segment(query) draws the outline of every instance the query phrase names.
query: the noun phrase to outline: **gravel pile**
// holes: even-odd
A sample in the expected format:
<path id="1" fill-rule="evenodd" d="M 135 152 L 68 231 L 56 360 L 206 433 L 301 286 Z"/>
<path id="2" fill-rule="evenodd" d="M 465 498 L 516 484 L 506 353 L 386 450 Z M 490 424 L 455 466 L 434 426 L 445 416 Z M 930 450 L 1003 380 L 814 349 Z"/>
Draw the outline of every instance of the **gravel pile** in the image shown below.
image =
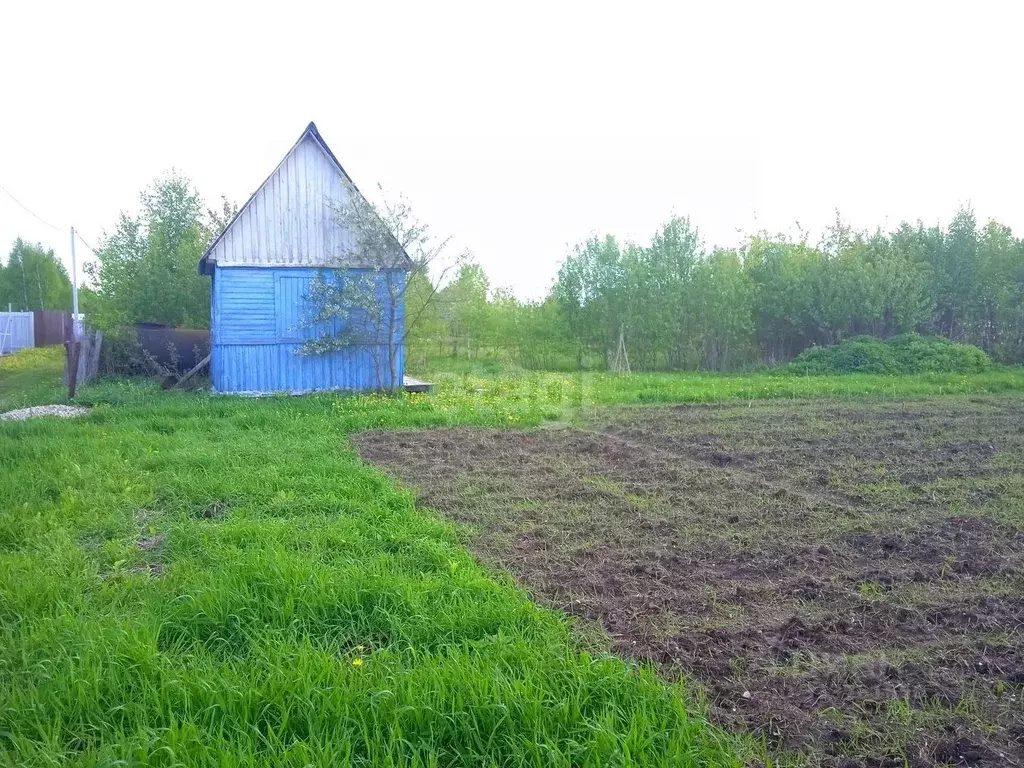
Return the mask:
<path id="1" fill-rule="evenodd" d="M 15 410 L 0 414 L 0 420 L 22 420 L 39 416 L 54 416 L 64 418 L 70 418 L 88 414 L 91 410 L 90 408 L 57 404 L 55 405 L 37 406 Z"/>

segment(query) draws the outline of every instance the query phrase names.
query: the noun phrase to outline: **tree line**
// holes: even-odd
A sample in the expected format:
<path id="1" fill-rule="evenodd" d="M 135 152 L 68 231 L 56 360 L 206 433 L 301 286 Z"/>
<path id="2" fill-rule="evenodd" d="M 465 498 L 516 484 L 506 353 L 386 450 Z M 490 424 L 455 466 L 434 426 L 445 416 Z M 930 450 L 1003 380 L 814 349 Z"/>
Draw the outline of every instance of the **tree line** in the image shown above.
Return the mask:
<path id="1" fill-rule="evenodd" d="M 14 243 L 5 261 L 0 263 L 0 311 L 7 311 L 9 306 L 16 311 L 70 309 L 72 289 L 66 269 L 51 249 L 47 249 L 37 243 L 29 243 L 17 238 Z"/>
<path id="2" fill-rule="evenodd" d="M 892 231 L 856 231 L 838 218 L 819 243 L 760 232 L 736 248 L 705 248 L 696 228 L 685 217 L 673 217 L 645 244 L 621 243 L 613 236 L 593 236 L 573 248 L 561 266 L 549 295 L 540 302 L 522 303 L 505 290 L 492 291 L 481 267 L 469 264 L 440 292 L 437 309 L 415 336 L 414 352 L 468 357 L 498 350 L 526 366 L 569 368 L 609 366 L 622 345 L 634 370 L 729 370 L 788 361 L 809 347 L 831 345 L 862 334 L 886 339 L 907 332 L 941 336 L 980 347 L 998 361 L 1024 363 L 1024 241 L 996 221 L 980 226 L 972 210 L 963 208 L 946 227 L 904 223 Z"/>

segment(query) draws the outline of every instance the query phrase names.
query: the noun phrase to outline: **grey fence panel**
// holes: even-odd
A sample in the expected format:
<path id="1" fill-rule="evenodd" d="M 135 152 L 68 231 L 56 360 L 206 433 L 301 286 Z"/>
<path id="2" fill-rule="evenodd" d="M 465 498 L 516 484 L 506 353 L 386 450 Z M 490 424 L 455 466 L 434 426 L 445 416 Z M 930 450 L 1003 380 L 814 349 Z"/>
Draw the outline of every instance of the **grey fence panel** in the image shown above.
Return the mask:
<path id="1" fill-rule="evenodd" d="M 34 316 L 32 312 L 0 312 L 0 356 L 28 347 L 34 346 Z"/>

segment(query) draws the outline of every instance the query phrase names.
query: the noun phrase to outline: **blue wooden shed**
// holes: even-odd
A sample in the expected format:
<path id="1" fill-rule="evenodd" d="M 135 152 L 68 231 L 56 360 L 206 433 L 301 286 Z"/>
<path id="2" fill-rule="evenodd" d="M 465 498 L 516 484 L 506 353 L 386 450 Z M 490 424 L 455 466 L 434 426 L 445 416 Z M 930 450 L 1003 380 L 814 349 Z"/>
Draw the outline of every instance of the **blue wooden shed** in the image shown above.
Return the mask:
<path id="1" fill-rule="evenodd" d="M 396 242 L 402 260 L 383 264 L 360 253 L 357 233 L 349 232 L 339 212 L 359 191 L 311 121 L 285 157 L 206 250 L 199 263 L 200 272 L 212 278 L 211 340 L 211 374 L 213 391 L 225 393 L 255 393 L 390 389 L 401 384 L 404 373 L 403 325 L 404 320 L 403 291 L 393 291 L 397 280 L 401 285 L 412 262 Z M 310 291 L 318 275 L 329 279 L 370 281 L 381 287 L 383 301 L 395 300 L 385 309 L 394 320 L 391 340 L 371 339 L 350 343 L 327 353 L 309 354 L 302 349 L 304 343 L 325 333 L 324 326 L 309 327 Z M 344 338 L 341 318 L 333 320 L 327 331 Z M 381 365 L 382 356 L 391 354 L 397 365 Z"/>

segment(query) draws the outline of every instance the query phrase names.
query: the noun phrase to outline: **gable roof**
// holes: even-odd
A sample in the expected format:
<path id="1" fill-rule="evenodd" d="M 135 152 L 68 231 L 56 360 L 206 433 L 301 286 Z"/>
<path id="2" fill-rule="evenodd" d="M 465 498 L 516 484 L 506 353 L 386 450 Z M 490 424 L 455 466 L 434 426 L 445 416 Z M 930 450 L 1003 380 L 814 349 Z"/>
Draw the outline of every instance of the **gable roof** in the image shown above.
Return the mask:
<path id="1" fill-rule="evenodd" d="M 321 151 L 338 179 L 343 179 L 348 188 L 365 199 L 319 132 L 314 122 L 310 122 L 280 162 L 239 210 L 235 214 L 218 236 L 211 241 L 199 261 L 199 273 L 206 275 L 212 274 L 212 265 L 218 263 L 215 253 L 225 238 L 230 239 L 233 228 L 247 213 L 271 182 L 299 150 L 308 139 Z M 399 268 L 410 269 L 413 263 L 402 246 L 396 242 L 405 258 L 403 263 Z M 309 266 L 298 262 L 291 264 L 281 264 L 277 266 Z M 253 266 L 261 266 L 254 263 Z"/>

